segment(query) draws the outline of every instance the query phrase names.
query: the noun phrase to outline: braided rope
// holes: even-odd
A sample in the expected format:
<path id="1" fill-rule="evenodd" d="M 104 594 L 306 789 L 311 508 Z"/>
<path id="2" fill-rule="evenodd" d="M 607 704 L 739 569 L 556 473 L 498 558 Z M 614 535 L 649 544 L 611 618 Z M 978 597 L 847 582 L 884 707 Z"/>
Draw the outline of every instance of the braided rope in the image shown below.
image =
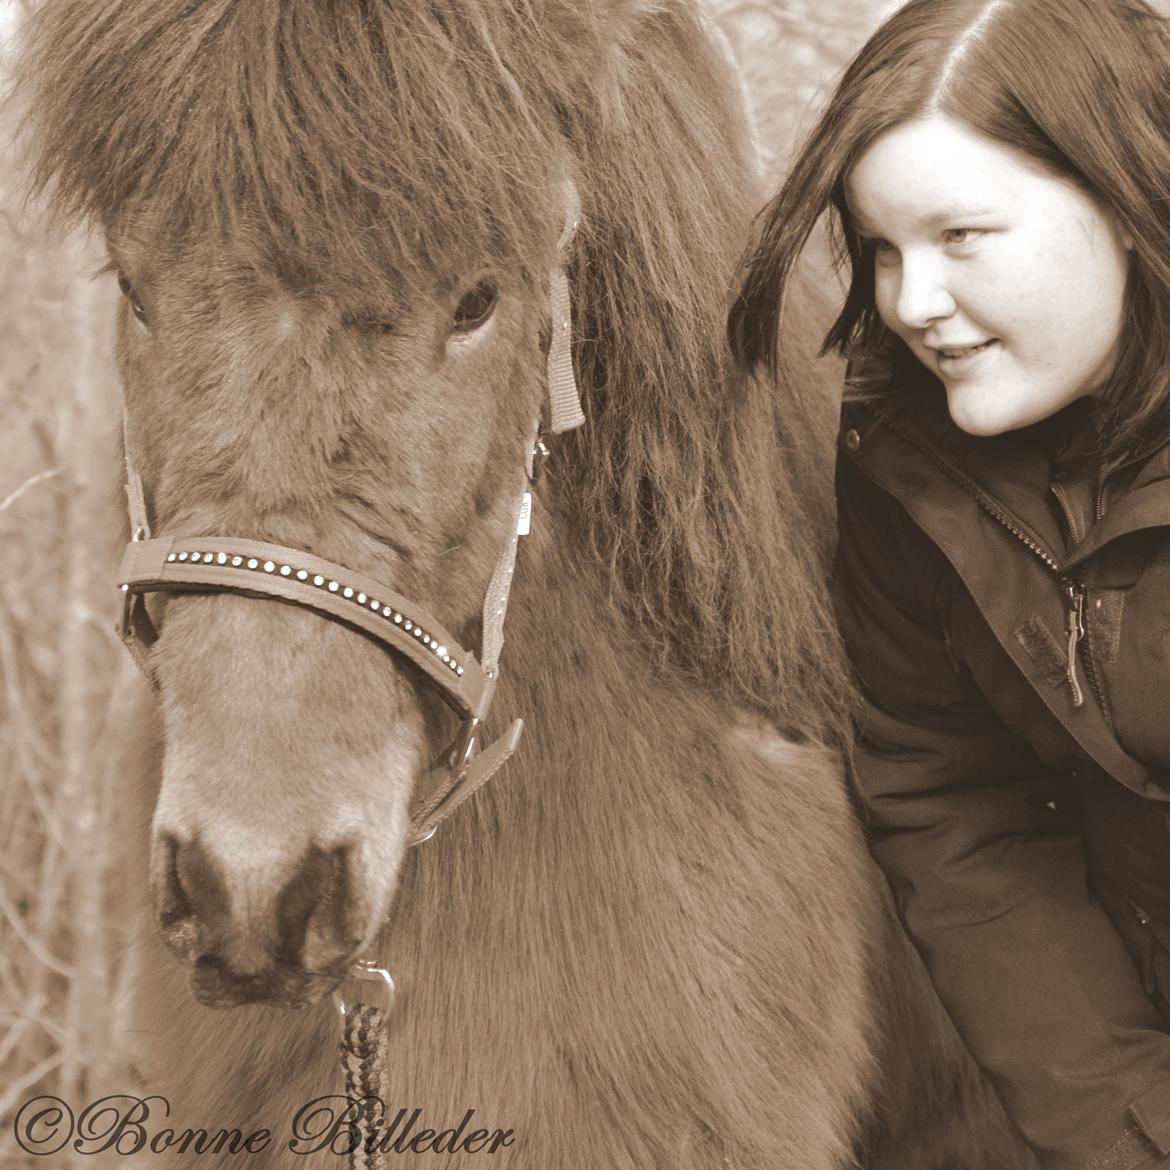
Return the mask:
<path id="1" fill-rule="evenodd" d="M 341 1061 L 345 1076 L 345 1095 L 359 1105 L 354 1125 L 361 1138 L 349 1155 L 348 1170 L 384 1170 L 385 1162 L 383 1153 L 378 1147 L 377 1122 L 384 1116 L 384 1103 L 381 1096 L 383 1071 L 388 1047 L 384 1012 L 379 1008 L 363 1004 L 354 1004 L 345 1011 L 343 1034 L 340 1044 Z"/>

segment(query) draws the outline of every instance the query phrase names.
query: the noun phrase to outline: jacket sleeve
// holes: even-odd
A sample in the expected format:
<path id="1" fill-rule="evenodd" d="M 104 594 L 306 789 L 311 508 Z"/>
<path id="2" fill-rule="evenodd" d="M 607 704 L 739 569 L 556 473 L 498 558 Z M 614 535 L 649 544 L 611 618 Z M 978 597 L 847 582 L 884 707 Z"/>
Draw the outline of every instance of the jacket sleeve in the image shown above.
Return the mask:
<path id="1" fill-rule="evenodd" d="M 1129 1170 L 1170 1164 L 1170 1039 L 1110 918 L 1089 896 L 1083 850 L 1075 827 L 1052 807 L 1062 785 L 1023 740 L 1007 730 L 952 652 L 945 624 L 951 589 L 963 587 L 940 553 L 899 504 L 865 478 L 846 454 L 838 463 L 839 546 L 834 585 L 840 625 L 864 699 L 852 773 L 875 857 L 890 882 L 902 918 L 956 1027 L 1046 1170 Z"/>

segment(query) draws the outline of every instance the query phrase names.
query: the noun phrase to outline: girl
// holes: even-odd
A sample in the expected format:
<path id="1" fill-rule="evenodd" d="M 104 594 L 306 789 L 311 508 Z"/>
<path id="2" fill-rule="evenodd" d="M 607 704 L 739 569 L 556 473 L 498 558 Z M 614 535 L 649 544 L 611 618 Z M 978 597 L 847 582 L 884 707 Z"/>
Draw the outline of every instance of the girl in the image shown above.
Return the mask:
<path id="1" fill-rule="evenodd" d="M 913 0 L 882 26 L 851 65 L 777 197 L 765 212 L 728 333 L 742 363 L 777 372 L 782 308 L 800 254 L 824 211 L 848 281 L 843 307 L 824 344 L 851 359 L 837 476 L 840 537 L 836 583 L 841 626 L 863 695 L 854 777 L 875 853 L 945 1005 L 1046 1169 L 1115 1170 L 1170 1165 L 1170 300 L 1170 32 L 1143 0 Z"/>

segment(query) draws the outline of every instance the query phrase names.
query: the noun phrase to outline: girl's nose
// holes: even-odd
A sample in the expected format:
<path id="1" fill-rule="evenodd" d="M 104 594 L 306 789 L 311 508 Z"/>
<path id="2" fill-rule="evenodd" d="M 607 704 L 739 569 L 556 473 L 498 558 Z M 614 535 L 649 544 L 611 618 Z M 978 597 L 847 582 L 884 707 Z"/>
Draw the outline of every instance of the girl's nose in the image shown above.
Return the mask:
<path id="1" fill-rule="evenodd" d="M 905 255 L 902 261 L 899 286 L 895 306 L 895 312 L 902 327 L 908 330 L 923 330 L 936 321 L 947 318 L 956 311 L 956 303 L 948 288 L 939 265 L 932 259 Z"/>

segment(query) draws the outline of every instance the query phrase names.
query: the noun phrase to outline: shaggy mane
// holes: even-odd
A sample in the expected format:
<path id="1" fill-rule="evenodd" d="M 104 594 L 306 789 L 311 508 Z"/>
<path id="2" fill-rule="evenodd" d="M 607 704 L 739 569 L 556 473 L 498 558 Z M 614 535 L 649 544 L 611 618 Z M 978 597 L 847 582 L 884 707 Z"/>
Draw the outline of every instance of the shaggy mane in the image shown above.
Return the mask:
<path id="1" fill-rule="evenodd" d="M 34 22 L 24 66 L 35 184 L 63 215 L 111 228 L 148 203 L 160 246 L 180 246 L 186 233 L 214 231 L 255 242 L 262 255 L 299 280 L 325 273 L 367 290 L 450 284 L 489 264 L 516 266 L 539 292 L 563 221 L 560 181 L 568 171 L 577 183 L 584 211 L 572 262 L 578 369 L 589 424 L 557 453 L 555 491 L 566 537 L 580 542 L 581 556 L 609 570 L 611 596 L 666 665 L 691 673 L 709 690 L 766 712 L 790 733 L 832 741 L 841 730 L 847 685 L 823 590 L 824 456 L 813 391 L 807 403 L 743 379 L 733 370 L 723 342 L 728 288 L 758 195 L 738 90 L 700 12 L 687 0 L 185 0 L 73 0 L 52 5 Z"/>

